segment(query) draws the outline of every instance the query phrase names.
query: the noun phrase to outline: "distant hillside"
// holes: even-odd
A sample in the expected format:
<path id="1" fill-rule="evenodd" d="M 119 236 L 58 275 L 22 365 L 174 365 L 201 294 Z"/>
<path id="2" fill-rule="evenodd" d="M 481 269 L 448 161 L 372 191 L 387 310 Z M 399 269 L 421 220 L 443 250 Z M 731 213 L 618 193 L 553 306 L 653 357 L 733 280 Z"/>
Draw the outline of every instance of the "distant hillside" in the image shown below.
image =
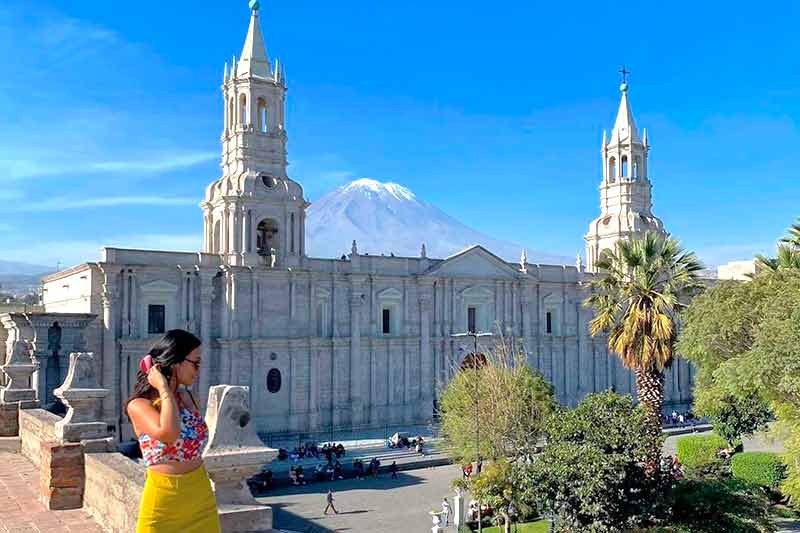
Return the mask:
<path id="1" fill-rule="evenodd" d="M 55 271 L 55 268 L 45 266 L 19 262 L 0 260 L 0 276 L 5 276 L 9 275 L 16 276 L 40 276 Z"/>

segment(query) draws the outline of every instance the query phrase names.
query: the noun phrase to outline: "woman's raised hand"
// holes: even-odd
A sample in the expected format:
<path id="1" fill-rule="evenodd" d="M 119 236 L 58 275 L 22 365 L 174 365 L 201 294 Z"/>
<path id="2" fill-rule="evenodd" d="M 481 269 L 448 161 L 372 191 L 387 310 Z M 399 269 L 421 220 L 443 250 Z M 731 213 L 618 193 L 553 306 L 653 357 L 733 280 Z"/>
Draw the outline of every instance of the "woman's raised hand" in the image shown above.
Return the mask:
<path id="1" fill-rule="evenodd" d="M 161 371 L 159 365 L 155 364 L 149 370 L 147 375 L 148 383 L 159 392 L 169 391 L 169 385 L 165 377 Z"/>

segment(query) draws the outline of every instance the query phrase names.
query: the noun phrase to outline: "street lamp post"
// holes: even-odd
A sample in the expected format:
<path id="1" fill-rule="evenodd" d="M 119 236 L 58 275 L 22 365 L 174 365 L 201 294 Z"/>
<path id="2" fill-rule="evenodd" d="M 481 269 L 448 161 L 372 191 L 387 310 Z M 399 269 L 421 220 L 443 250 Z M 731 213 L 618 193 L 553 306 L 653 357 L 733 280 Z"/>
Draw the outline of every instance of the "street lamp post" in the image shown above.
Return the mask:
<path id="1" fill-rule="evenodd" d="M 480 473 L 481 466 L 479 446 L 479 433 L 480 429 L 479 406 L 480 396 L 477 351 L 478 338 L 492 336 L 492 332 L 484 332 L 480 333 L 476 331 L 468 331 L 464 333 L 451 334 L 453 338 L 472 337 L 474 346 L 472 363 L 475 371 L 475 390 L 476 394 L 475 411 L 476 441 L 476 474 Z M 482 527 L 481 504 L 478 499 L 478 532 L 482 533 Z"/>

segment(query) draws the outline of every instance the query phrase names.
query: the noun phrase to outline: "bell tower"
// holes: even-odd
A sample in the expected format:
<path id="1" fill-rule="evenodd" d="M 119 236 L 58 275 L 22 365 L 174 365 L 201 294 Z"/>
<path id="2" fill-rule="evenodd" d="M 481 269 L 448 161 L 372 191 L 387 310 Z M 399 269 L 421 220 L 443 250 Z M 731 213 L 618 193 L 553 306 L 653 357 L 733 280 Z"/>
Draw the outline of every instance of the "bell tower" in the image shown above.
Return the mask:
<path id="1" fill-rule="evenodd" d="M 628 99 L 627 71 L 623 68 L 623 82 L 620 87 L 621 99 L 614 127 L 609 140 L 604 130 L 601 149 L 603 165 L 603 178 L 600 185 L 601 215 L 590 224 L 589 232 L 585 235 L 586 247 L 587 271 L 596 272 L 596 264 L 605 249 L 613 250 L 619 240 L 639 237 L 648 231 L 666 235 L 661 221 L 652 213 L 651 184 L 649 177 L 648 156 L 650 148 L 646 129 L 640 137 Z"/>
<path id="2" fill-rule="evenodd" d="M 305 209 L 309 205 L 304 199 L 302 187 L 287 176 L 287 135 L 285 129 L 285 99 L 287 90 L 283 68 L 276 59 L 274 66 L 269 61 L 260 25 L 258 0 L 250 0 L 251 17 L 247 35 L 239 60 L 234 55 L 230 67 L 225 64 L 222 89 L 223 103 L 222 162 L 222 177 L 207 187 L 205 200 L 201 205 L 204 212 L 204 252 L 222 255 L 224 264 L 246 266 L 289 267 L 298 265 L 305 252 Z"/>

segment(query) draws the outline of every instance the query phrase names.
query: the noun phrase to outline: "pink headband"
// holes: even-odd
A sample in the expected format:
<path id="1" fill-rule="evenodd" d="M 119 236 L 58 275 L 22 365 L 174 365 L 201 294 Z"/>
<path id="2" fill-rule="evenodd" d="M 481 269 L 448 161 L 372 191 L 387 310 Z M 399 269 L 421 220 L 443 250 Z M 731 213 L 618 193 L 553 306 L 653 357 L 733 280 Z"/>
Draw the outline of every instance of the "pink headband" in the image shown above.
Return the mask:
<path id="1" fill-rule="evenodd" d="M 139 368 L 144 374 L 148 374 L 149 371 L 153 364 L 152 355 L 148 354 L 140 361 Z"/>

